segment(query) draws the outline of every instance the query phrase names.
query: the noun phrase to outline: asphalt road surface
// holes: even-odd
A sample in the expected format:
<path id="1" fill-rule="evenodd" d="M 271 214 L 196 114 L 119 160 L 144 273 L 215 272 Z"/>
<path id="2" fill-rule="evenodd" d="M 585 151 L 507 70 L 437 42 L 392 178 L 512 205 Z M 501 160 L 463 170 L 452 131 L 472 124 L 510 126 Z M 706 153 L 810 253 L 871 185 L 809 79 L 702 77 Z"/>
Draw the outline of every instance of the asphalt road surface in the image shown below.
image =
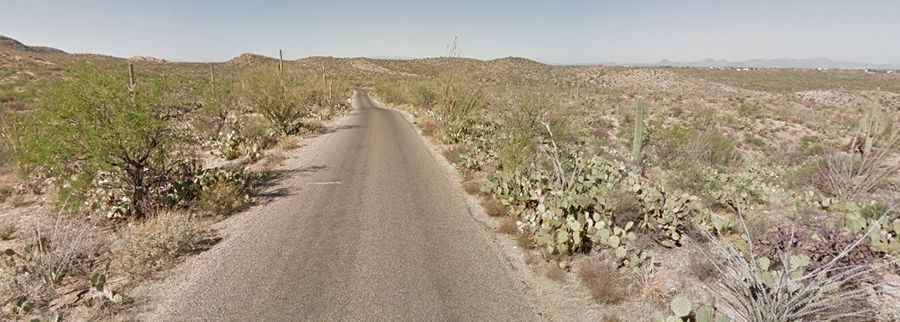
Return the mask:
<path id="1" fill-rule="evenodd" d="M 538 319 L 517 287 L 510 266 L 490 242 L 489 232 L 471 217 L 460 189 L 454 185 L 419 135 L 400 113 L 376 107 L 365 93 L 358 92 L 353 95 L 355 110 L 317 149 L 309 162 L 284 182 L 288 190 L 269 204 L 241 216 L 254 216 L 242 227 L 232 228 L 225 240 L 211 250 L 189 260 L 176 270 L 185 276 L 172 277 L 161 304 L 153 304 L 151 320 L 182 321 L 475 321 L 525 321 Z"/>

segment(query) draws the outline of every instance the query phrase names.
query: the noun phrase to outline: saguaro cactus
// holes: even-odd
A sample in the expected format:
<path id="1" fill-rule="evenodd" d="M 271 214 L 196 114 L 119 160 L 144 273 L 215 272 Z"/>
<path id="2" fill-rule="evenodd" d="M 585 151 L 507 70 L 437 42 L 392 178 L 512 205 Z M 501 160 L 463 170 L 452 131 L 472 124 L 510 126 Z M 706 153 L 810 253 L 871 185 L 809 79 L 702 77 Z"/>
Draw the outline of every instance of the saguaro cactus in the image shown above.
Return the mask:
<path id="1" fill-rule="evenodd" d="M 643 147 L 645 143 L 646 130 L 645 123 L 647 108 L 644 103 L 639 103 L 635 106 L 634 113 L 634 129 L 632 147 L 632 157 L 635 164 L 640 165 L 642 160 Z"/>

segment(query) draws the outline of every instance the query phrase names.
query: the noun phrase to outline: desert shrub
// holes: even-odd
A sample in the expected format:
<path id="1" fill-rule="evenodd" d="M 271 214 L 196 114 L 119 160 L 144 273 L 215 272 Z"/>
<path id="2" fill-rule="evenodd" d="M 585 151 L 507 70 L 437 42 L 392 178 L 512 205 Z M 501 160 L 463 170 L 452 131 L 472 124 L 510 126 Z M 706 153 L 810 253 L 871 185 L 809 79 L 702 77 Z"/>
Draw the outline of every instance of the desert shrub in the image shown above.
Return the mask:
<path id="1" fill-rule="evenodd" d="M 0 185 L 0 204 L 4 203 L 8 199 L 13 195 L 14 191 L 15 190 L 11 187 L 3 185 Z"/>
<path id="2" fill-rule="evenodd" d="M 93 235 L 93 228 L 89 224 L 64 221 L 60 217 L 52 228 L 46 231 L 36 230 L 30 244 L 25 250 L 31 263 L 30 272 L 41 278 L 45 283 L 54 285 L 60 282 L 65 276 L 73 274 L 81 274 L 85 275 L 89 273 L 88 269 L 93 258 L 98 255 L 99 245 L 98 241 Z"/>
<path id="3" fill-rule="evenodd" d="M 484 197 L 481 203 L 485 210 L 488 215 L 492 217 L 498 217 L 506 215 L 507 211 L 506 206 L 501 202 L 495 198 L 491 197 Z"/>
<path id="4" fill-rule="evenodd" d="M 674 125 L 660 130 L 653 134 L 651 141 L 656 155 L 662 165 L 673 168 L 688 164 L 700 163 L 707 166 L 722 168 L 734 165 L 740 160 L 740 154 L 731 138 L 711 127 L 700 130 L 678 125 Z"/>
<path id="5" fill-rule="evenodd" d="M 689 255 L 688 264 L 688 269 L 691 274 L 692 275 L 702 282 L 705 282 L 712 279 L 716 277 L 718 273 L 714 265 L 710 264 L 709 259 L 704 258 L 702 253 L 693 253 Z"/>
<path id="6" fill-rule="evenodd" d="M 617 304 L 623 302 L 628 296 L 627 288 L 628 282 L 627 278 L 618 271 L 615 265 L 607 262 L 599 258 L 591 258 L 580 265 L 577 270 L 577 274 L 581 281 L 589 290 L 592 296 L 598 303 L 605 304 Z"/>
<path id="7" fill-rule="evenodd" d="M 507 106 L 501 115 L 500 125 L 496 136 L 498 161 L 501 168 L 506 171 L 517 171 L 531 161 L 542 136 L 546 132 L 541 123 L 545 109 L 548 103 L 546 99 L 540 96 L 529 96 L 516 99 Z M 557 127 L 560 123 L 552 122 L 553 127 Z"/>
<path id="8" fill-rule="evenodd" d="M 863 117 L 849 146 L 849 151 L 835 151 L 825 156 L 821 165 L 817 185 L 821 190 L 834 196 L 847 197 L 854 197 L 864 193 L 870 193 L 884 187 L 892 177 L 900 173 L 900 164 L 892 160 L 893 155 L 900 150 L 900 134 L 894 118 L 877 111 L 871 111 Z"/>
<path id="9" fill-rule="evenodd" d="M 800 138 L 798 150 L 800 154 L 800 159 L 807 159 L 811 157 L 822 156 L 825 152 L 825 147 L 824 147 L 821 139 L 818 136 L 806 135 Z"/>
<path id="10" fill-rule="evenodd" d="M 233 113 L 238 112 L 238 97 L 235 95 L 232 84 L 223 82 L 215 83 L 205 83 L 198 94 L 200 98 L 200 106 L 195 112 L 193 120 L 193 128 L 202 139 L 210 139 L 214 140 L 226 133 L 230 120 L 233 119 Z"/>
<path id="11" fill-rule="evenodd" d="M 424 121 L 423 120 L 421 127 L 423 135 L 428 136 L 430 137 L 435 135 L 438 131 L 438 127 L 436 123 L 429 119 Z"/>
<path id="12" fill-rule="evenodd" d="M 61 190 L 61 200 L 70 201 L 63 204 L 77 209 L 99 173 L 106 173 L 122 182 L 128 191 L 128 214 L 142 217 L 152 206 L 148 191 L 163 183 L 159 179 L 166 171 L 175 150 L 175 134 L 167 123 L 172 114 L 165 106 L 159 82 L 151 79 L 142 82 L 133 94 L 126 89 L 127 79 L 124 74 L 101 71 L 90 66 L 72 70 L 72 78 L 64 80 L 52 88 L 45 107 L 28 116 L 19 130 L 14 136 L 15 152 L 19 165 L 27 172 L 41 172 L 56 178 Z"/>
<path id="13" fill-rule="evenodd" d="M 16 236 L 17 229 L 15 225 L 10 223 L 3 223 L 5 224 L 0 224 L 0 240 L 5 241 L 14 239 Z"/>
<path id="14" fill-rule="evenodd" d="M 442 88 L 437 105 L 438 111 L 436 120 L 440 125 L 442 129 L 443 139 L 446 143 L 453 144 L 459 143 L 471 128 L 479 112 L 484 110 L 488 105 L 486 93 L 478 88 L 461 82 L 447 81 Z"/>
<path id="15" fill-rule="evenodd" d="M 264 120 L 258 117 L 248 116 L 242 117 L 242 125 L 239 130 L 239 134 L 242 139 L 243 143 L 242 149 L 244 154 L 249 154 L 258 153 L 273 146 L 278 140 L 276 131 L 273 131 Z"/>
<path id="16" fill-rule="evenodd" d="M 310 114 L 313 106 L 317 103 L 318 98 L 298 90 L 300 84 L 297 79 L 289 76 L 281 75 L 277 72 L 262 70 L 248 76 L 247 89 L 244 93 L 255 112 L 266 118 L 280 135 L 291 135 L 297 133 L 302 125 L 302 119 Z"/>
<path id="17" fill-rule="evenodd" d="M 502 219 L 498 225 L 497 230 L 498 233 L 514 235 L 518 232 L 517 225 L 517 219 L 511 216 L 507 216 Z"/>
<path id="18" fill-rule="evenodd" d="M 455 165 L 460 164 L 463 160 L 462 156 L 468 152 L 468 148 L 463 145 L 456 145 L 444 151 L 444 155 L 447 160 L 451 163 Z"/>
<path id="19" fill-rule="evenodd" d="M 756 118 L 762 115 L 763 109 L 762 104 L 755 102 L 744 102 L 739 105 L 737 109 L 738 113 L 741 117 L 750 118 Z"/>
<path id="20" fill-rule="evenodd" d="M 438 100 L 438 96 L 436 92 L 431 88 L 425 84 L 420 84 L 415 88 L 414 95 L 413 104 L 414 104 L 422 108 L 430 110 Z"/>
<path id="21" fill-rule="evenodd" d="M 180 213 L 163 212 L 143 222 L 135 223 L 123 232 L 121 238 L 123 242 L 119 248 L 113 249 L 112 268 L 127 273 L 136 278 L 141 278 L 152 272 L 171 266 L 181 256 L 197 249 L 199 243 L 208 232 L 201 225 L 192 220 L 188 215 Z"/>
<path id="22" fill-rule="evenodd" d="M 481 189 L 483 184 L 482 180 L 476 179 L 469 179 L 463 182 L 463 188 L 468 194 L 473 195 L 478 195 L 482 193 Z"/>
<path id="23" fill-rule="evenodd" d="M 380 98 L 384 100 L 387 103 L 397 104 L 401 104 L 410 103 L 408 99 L 401 89 L 402 88 L 399 84 L 380 82 L 375 84 L 375 88 Z"/>
<path id="24" fill-rule="evenodd" d="M 248 204 L 248 197 L 241 187 L 232 182 L 222 181 L 216 181 L 203 189 L 196 202 L 196 206 L 205 213 L 213 215 L 228 215 L 241 209 Z"/>
<path id="25" fill-rule="evenodd" d="M 251 194 L 260 176 L 246 172 L 243 168 L 215 168 L 206 170 L 198 177 L 199 193 L 194 205 L 206 213 L 216 215 L 227 215 L 242 209 L 251 202 Z"/>
<path id="26" fill-rule="evenodd" d="M 565 282 L 566 278 L 566 271 L 559 267 L 560 266 L 553 262 L 547 264 L 544 272 L 544 276 L 553 281 L 560 283 Z"/>
<path id="27" fill-rule="evenodd" d="M 874 283 L 871 267 L 867 265 L 843 265 L 837 264 L 863 240 L 858 240 L 844 249 L 829 261 L 809 272 L 804 268 L 811 262 L 808 256 L 793 254 L 791 245 L 780 252 L 777 264 L 766 257 L 755 257 L 753 238 L 744 224 L 743 251 L 729 241 L 707 234 L 710 247 L 706 257 L 719 273 L 710 288 L 721 309 L 737 321 L 755 322 L 760 321 L 786 322 L 791 321 L 865 321 L 874 313 L 867 304 L 869 292 L 865 287 Z M 742 223 L 744 218 L 739 213 L 739 217 Z"/>
<path id="28" fill-rule="evenodd" d="M 16 319 L 26 315 L 34 309 L 44 306 L 57 296 L 55 290 L 66 277 L 85 276 L 91 272 L 103 249 L 93 227 L 84 223 L 66 220 L 60 216 L 52 228 L 46 229 L 35 229 L 25 247 L 19 252 L 9 249 L 0 255 L 0 305 L 5 309 L 9 308 L 8 304 L 12 306 L 12 311 L 0 312 L 0 318 Z M 6 317 L 3 313 L 12 313 Z"/>

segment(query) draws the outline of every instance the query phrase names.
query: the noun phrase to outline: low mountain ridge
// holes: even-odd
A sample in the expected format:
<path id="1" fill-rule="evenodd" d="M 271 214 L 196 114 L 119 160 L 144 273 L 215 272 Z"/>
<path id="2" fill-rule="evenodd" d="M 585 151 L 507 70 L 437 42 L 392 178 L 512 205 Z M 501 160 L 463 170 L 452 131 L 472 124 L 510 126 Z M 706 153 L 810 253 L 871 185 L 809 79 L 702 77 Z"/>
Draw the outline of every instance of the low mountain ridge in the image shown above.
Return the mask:
<path id="1" fill-rule="evenodd" d="M 59 49 L 49 47 L 37 46 L 30 46 L 23 43 L 15 39 L 6 36 L 0 35 L 0 48 L 7 48 L 15 50 L 22 51 L 42 53 L 68 54 L 64 51 Z"/>
<path id="2" fill-rule="evenodd" d="M 735 68 L 784 68 L 815 69 L 819 68 L 828 69 L 900 69 L 900 65 L 884 64 L 877 64 L 854 62 L 838 61 L 823 57 L 802 59 L 792 58 L 756 59 L 737 61 L 732 61 L 721 59 L 712 59 L 710 58 L 699 61 L 689 62 L 679 62 L 667 60 L 663 60 L 654 64 L 644 64 L 652 66 L 683 67 L 717 67 L 722 68 L 726 67 Z"/>

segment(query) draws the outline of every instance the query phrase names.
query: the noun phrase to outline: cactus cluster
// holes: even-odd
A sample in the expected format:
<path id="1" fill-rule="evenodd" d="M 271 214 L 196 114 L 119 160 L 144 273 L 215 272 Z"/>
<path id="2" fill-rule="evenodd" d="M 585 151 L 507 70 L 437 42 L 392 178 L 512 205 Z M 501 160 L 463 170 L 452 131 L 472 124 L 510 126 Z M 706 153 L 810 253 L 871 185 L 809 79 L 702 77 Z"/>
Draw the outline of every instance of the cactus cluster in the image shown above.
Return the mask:
<path id="1" fill-rule="evenodd" d="M 492 193 L 518 217 L 520 230 L 533 236 L 536 244 L 550 254 L 569 254 L 584 250 L 586 245 L 607 246 L 625 263 L 641 263 L 647 260 L 649 253 L 630 248 L 624 235 L 616 234 L 626 231 L 632 241 L 640 229 L 643 233 L 650 232 L 658 243 L 667 247 L 677 247 L 692 226 L 698 225 L 722 232 L 734 225 L 734 217 L 727 213 L 715 213 L 705 208 L 699 198 L 685 193 L 667 191 L 662 186 L 630 172 L 624 164 L 597 157 L 585 159 L 577 155 L 572 158 L 581 171 L 572 177 L 568 185 L 563 187 L 555 183 L 551 172 L 538 166 L 529 167 L 513 173 L 499 172 L 490 178 L 485 190 Z M 618 188 L 632 194 L 639 203 L 642 220 L 631 223 L 627 228 L 611 226 L 619 214 L 614 212 L 610 193 Z M 626 250 L 618 250 L 620 245 Z M 610 246 L 617 241 L 619 245 Z"/>
<path id="2" fill-rule="evenodd" d="M 633 222 L 629 222 L 623 227 L 617 227 L 610 223 L 603 221 L 599 221 L 594 226 L 594 232 L 591 239 L 596 243 L 595 247 L 602 249 L 611 249 L 617 261 L 620 268 L 626 269 L 636 273 L 640 272 L 644 269 L 648 269 L 652 270 L 652 259 L 653 253 L 648 250 L 642 250 L 634 245 L 637 235 L 631 230 L 635 226 Z"/>
<path id="3" fill-rule="evenodd" d="M 667 247 L 679 247 L 688 227 L 694 218 L 702 212 L 698 198 L 687 194 L 669 194 L 662 187 L 646 185 L 643 186 L 634 186 L 633 190 L 639 197 L 644 217 L 642 226 L 658 233 L 658 242 Z"/>
<path id="4" fill-rule="evenodd" d="M 858 210 L 847 214 L 847 229 L 852 232 L 861 233 L 868 233 L 868 242 L 870 247 L 874 250 L 896 256 L 900 256 L 900 216 L 895 213 L 889 214 L 885 213 L 878 217 L 868 218 Z"/>

